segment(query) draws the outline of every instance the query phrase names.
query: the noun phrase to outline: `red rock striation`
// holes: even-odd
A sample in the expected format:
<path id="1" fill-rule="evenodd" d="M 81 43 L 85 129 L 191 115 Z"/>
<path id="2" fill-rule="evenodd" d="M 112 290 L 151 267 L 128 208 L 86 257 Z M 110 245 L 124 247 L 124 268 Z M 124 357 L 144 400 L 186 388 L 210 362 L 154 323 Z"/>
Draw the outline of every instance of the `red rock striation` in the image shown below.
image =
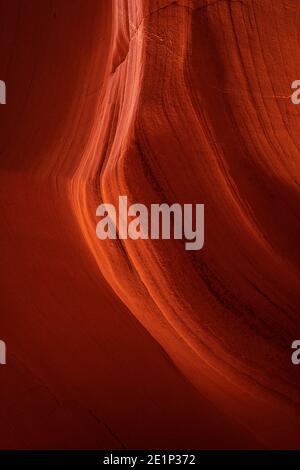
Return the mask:
<path id="1" fill-rule="evenodd" d="M 1 371 L 0 414 L 6 424 L 1 431 L 1 447 L 85 447 L 278 448 L 299 447 L 300 372 L 291 362 L 291 342 L 300 336 L 299 223 L 299 189 L 298 110 L 290 101 L 290 84 L 299 77 L 300 61 L 295 52 L 299 43 L 300 11 L 297 0 L 191 0 L 35 1 L 1 3 L 1 77 L 7 84 L 7 106 L 0 108 L 1 150 L 1 200 L 4 230 L 0 243 L 4 257 L 1 330 L 12 359 Z M 200 252 L 185 252 L 183 240 L 97 240 L 95 208 L 103 201 L 117 204 L 119 195 L 127 195 L 130 203 L 205 203 L 205 247 Z"/>

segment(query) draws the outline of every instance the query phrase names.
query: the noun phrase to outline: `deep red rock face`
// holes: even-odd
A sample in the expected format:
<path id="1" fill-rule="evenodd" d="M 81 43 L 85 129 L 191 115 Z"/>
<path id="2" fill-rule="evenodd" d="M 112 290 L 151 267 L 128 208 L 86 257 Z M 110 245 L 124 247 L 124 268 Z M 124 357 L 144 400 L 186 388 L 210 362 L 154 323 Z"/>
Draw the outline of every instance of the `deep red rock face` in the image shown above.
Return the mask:
<path id="1" fill-rule="evenodd" d="M 0 105 L 1 250 L 2 256 L 0 337 L 7 343 L 7 364 L 0 367 L 0 448 L 300 448 L 300 368 L 291 364 L 291 342 L 300 337 L 300 268 L 299 109 L 290 100 L 292 82 L 300 77 L 299 39 L 300 9 L 297 0 L 106 0 L 0 1 L 0 79 L 7 83 L 7 105 Z M 102 201 L 117 204 L 119 195 L 127 195 L 130 203 L 205 203 L 205 245 L 201 251 L 186 251 L 181 240 L 103 240 L 96 239 L 96 208 Z"/>

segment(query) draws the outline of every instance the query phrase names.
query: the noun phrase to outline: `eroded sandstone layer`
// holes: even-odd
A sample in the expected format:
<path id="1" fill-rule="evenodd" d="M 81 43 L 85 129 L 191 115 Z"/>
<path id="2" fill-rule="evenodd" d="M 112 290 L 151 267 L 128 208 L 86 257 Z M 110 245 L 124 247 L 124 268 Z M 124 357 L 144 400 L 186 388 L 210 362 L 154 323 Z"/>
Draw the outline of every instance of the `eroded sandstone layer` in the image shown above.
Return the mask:
<path id="1" fill-rule="evenodd" d="M 0 370 L 1 447 L 204 448 L 276 448 L 299 447 L 300 373 L 290 360 L 292 341 L 299 336 L 299 260 L 299 188 L 298 109 L 290 102 L 290 84 L 299 77 L 300 59 L 295 52 L 299 43 L 300 11 L 297 0 L 143 0 L 35 1 L 1 1 L 0 42 L 0 76 L 7 84 L 7 104 L 0 108 L 2 255 L 4 262 L 1 277 L 1 335 L 7 342 L 11 361 Z M 181 240 L 97 240 L 95 208 L 103 201 L 117 205 L 119 195 L 126 194 L 130 203 L 205 203 L 205 247 L 199 252 L 187 252 Z"/>

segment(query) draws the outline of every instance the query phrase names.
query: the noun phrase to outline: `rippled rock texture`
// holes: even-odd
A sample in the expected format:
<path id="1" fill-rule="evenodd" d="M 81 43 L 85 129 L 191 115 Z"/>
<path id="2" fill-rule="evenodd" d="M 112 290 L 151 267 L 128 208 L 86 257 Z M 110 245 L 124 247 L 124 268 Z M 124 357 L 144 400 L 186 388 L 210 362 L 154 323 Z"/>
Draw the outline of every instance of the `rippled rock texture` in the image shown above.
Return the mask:
<path id="1" fill-rule="evenodd" d="M 299 37 L 300 15 L 298 0 L 59 0 L 0 1 L 0 78 L 7 83 L 7 104 L 0 107 L 1 249 L 2 254 L 0 338 L 7 342 L 8 362 L 0 370 L 1 448 L 277 448 L 300 447 L 300 369 L 291 364 L 291 342 L 300 337 L 300 269 L 299 109 L 290 102 L 291 83 L 300 77 Z M 127 195 L 130 203 L 205 203 L 205 245 L 202 251 L 187 252 L 180 240 L 99 241 L 95 234 L 97 206 L 102 202 L 118 203 L 118 195 Z"/>

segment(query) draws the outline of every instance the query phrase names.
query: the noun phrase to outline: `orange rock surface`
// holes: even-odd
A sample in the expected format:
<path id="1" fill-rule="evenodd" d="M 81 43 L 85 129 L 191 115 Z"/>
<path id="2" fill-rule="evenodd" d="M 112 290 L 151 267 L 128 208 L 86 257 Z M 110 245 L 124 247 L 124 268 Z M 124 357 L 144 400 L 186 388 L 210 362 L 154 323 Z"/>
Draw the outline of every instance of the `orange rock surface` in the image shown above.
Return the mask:
<path id="1" fill-rule="evenodd" d="M 291 342 L 299 337 L 300 280 L 298 108 L 290 102 L 291 83 L 299 78 L 300 60 L 296 53 L 299 42 L 300 10 L 297 0 L 148 0 L 0 1 L 0 78 L 7 83 L 7 104 L 0 107 L 1 250 L 2 254 L 0 338 L 7 342 L 8 364 L 0 368 L 0 448 L 296 448 L 300 442 L 300 370 L 291 364 Z M 97 207 L 102 201 L 117 204 L 119 195 L 127 195 L 130 203 L 205 203 L 205 247 L 199 252 L 187 252 L 181 240 L 98 240 L 95 233 Z"/>

